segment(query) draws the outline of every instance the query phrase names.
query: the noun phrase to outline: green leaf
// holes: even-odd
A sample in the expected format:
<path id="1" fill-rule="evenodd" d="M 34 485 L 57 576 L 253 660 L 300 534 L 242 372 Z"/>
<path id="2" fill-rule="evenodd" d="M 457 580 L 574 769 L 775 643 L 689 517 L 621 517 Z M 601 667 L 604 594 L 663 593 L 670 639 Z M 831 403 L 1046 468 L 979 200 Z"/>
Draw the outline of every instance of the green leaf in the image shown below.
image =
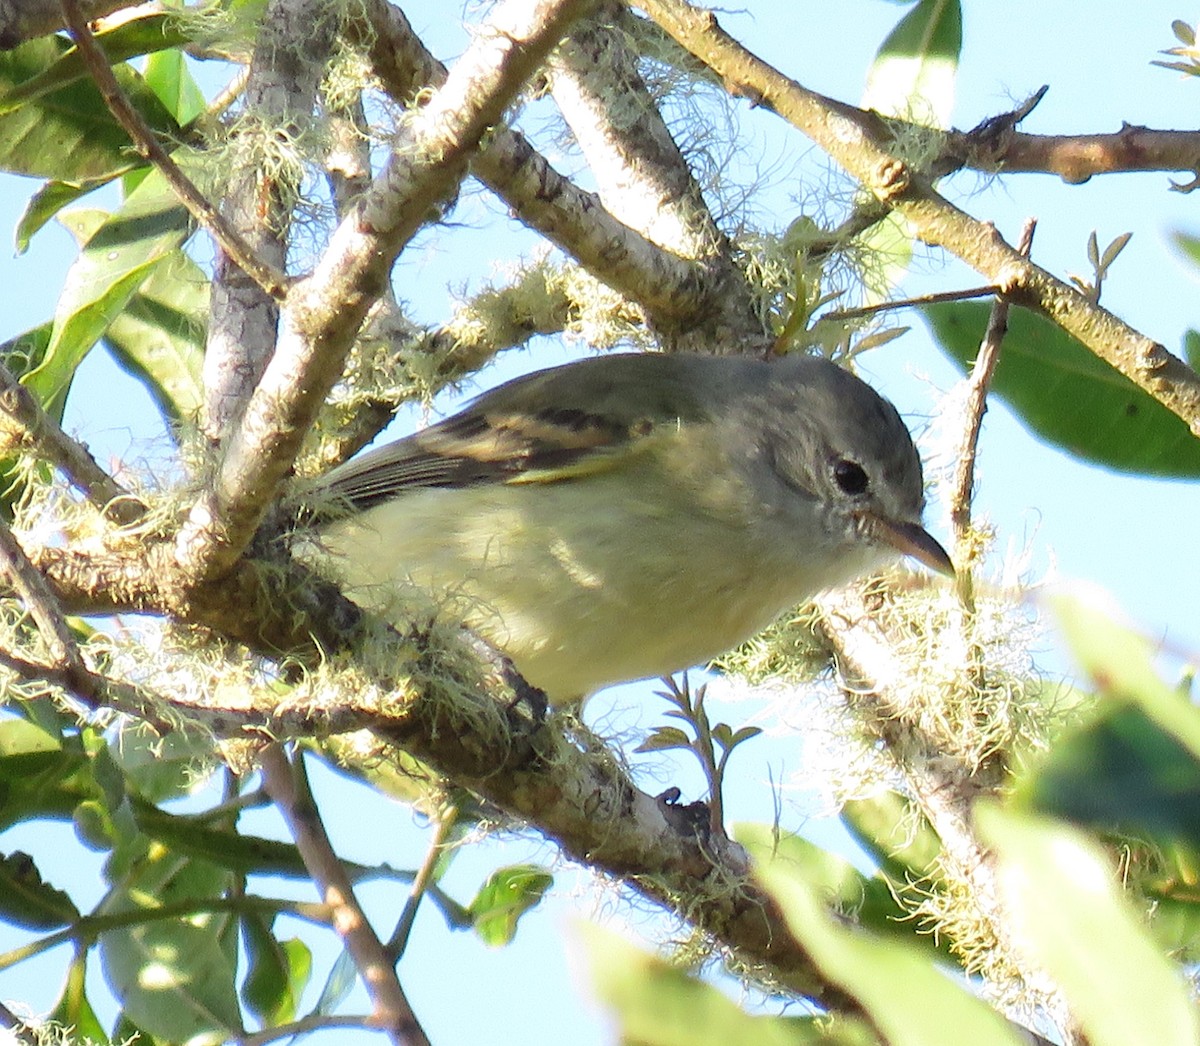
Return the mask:
<path id="1" fill-rule="evenodd" d="M 866 1046 L 877 1041 L 863 1024 L 827 1017 L 820 1019 L 752 1016 L 742 1011 L 718 990 L 625 941 L 614 934 L 590 925 L 581 926 L 595 988 L 602 1001 L 616 1013 L 620 1042 L 645 1046 L 790 1046 L 812 1043 Z"/>
<path id="2" fill-rule="evenodd" d="M 213 826 L 196 817 L 172 814 L 145 803 L 134 803 L 134 816 L 138 829 L 146 835 L 182 854 L 205 859 L 214 864 L 239 874 L 268 874 L 301 879 L 308 878 L 308 873 L 294 844 L 242 834 L 234 830 Z"/>
<path id="3" fill-rule="evenodd" d="M 152 1035 L 197 1046 L 222 1042 L 240 1030 L 240 1013 L 234 981 L 235 959 L 222 939 L 233 918 L 225 913 L 199 913 L 185 919 L 154 919 L 102 933 L 99 950 L 107 979 L 129 1018 Z M 102 914 L 144 911 L 189 899 L 219 898 L 231 883 L 231 876 L 213 865 L 179 856 L 161 845 L 153 845 L 97 909 Z"/>
<path id="4" fill-rule="evenodd" d="M 120 840 L 121 833 L 107 803 L 94 799 L 87 799 L 77 805 L 73 813 L 73 821 L 77 837 L 89 848 L 99 851 L 111 850 Z"/>
<path id="5" fill-rule="evenodd" d="M 1093 680 L 1099 696 L 1088 711 L 1052 745 L 1044 757 L 1034 763 L 1019 784 L 1017 794 L 1022 802 L 1081 824 L 1130 833 L 1166 846 L 1179 844 L 1200 855 L 1200 710 L 1160 679 L 1153 665 L 1153 650 L 1147 639 L 1112 620 L 1096 606 L 1100 600 L 1060 597 L 1051 603 L 1071 650 Z"/>
<path id="6" fill-rule="evenodd" d="M 95 34 L 95 39 L 103 48 L 110 65 L 116 65 L 130 58 L 165 48 L 178 47 L 189 39 L 179 31 L 180 19 L 160 13 L 125 21 L 106 31 Z M 0 116 L 79 81 L 91 79 L 86 63 L 77 49 L 71 44 L 60 56 L 35 75 L 23 81 L 0 95 Z"/>
<path id="7" fill-rule="evenodd" d="M 77 182 L 49 180 L 33 194 L 22 213 L 15 231 L 15 244 L 17 253 L 22 254 L 27 250 L 33 236 L 63 208 L 70 205 L 89 193 L 109 183 L 112 179 L 101 179 L 93 181 Z"/>
<path id="8" fill-rule="evenodd" d="M 180 249 L 169 253 L 158 263 L 105 333 L 105 342 L 120 365 L 143 383 L 165 416 L 173 421 L 191 421 L 202 408 L 204 392 L 202 374 L 210 285 L 202 270 Z M 168 426 L 173 433 L 177 426 Z"/>
<path id="9" fill-rule="evenodd" d="M 1182 976 L 1159 952 L 1147 933 L 1142 914 L 1135 911 L 1120 893 L 1118 875 L 1098 847 L 1076 830 L 1043 818 L 980 804 L 975 815 L 982 835 L 997 856 L 998 883 L 1015 937 L 1030 950 L 1030 957 L 1060 986 L 1088 1041 L 1095 1046 L 1127 1046 L 1131 1043 L 1153 1043 L 1157 1046 L 1193 1046 L 1200 1038 L 1200 1022 Z"/>
<path id="10" fill-rule="evenodd" d="M 635 749 L 635 753 L 643 753 L 660 750 L 681 749 L 687 749 L 691 747 L 691 741 L 687 734 L 680 728 L 667 726 L 655 728 L 652 734 Z M 668 711 L 667 715 L 678 715 Z"/>
<path id="11" fill-rule="evenodd" d="M 207 110 L 207 101 L 189 70 L 183 52 L 177 47 L 162 50 L 150 55 L 142 72 L 146 82 L 173 117 L 181 125 L 187 125 Z"/>
<path id="12" fill-rule="evenodd" d="M 889 883 L 882 875 L 865 876 L 843 857 L 826 850 L 798 835 L 778 835 L 773 826 L 740 824 L 735 827 L 735 838 L 756 861 L 767 863 L 776 859 L 788 865 L 829 907 L 853 916 L 860 925 L 885 936 L 903 938 L 931 956 L 947 957 L 950 953 L 945 943 L 936 941 L 932 935 L 915 933 L 909 912 L 898 899 L 909 880 L 901 875 Z"/>
<path id="13" fill-rule="evenodd" d="M 1183 345 L 1184 349 L 1184 357 L 1186 361 L 1193 370 L 1200 371 L 1200 333 L 1193 328 L 1185 332 Z"/>
<path id="14" fill-rule="evenodd" d="M 518 920 L 526 912 L 536 906 L 553 882 L 553 877 L 541 866 L 524 864 L 498 869 L 487 880 L 469 906 L 473 928 L 483 941 L 492 946 L 508 945 L 515 934 Z"/>
<path id="15" fill-rule="evenodd" d="M 85 989 L 87 963 L 86 955 L 78 954 L 70 964 L 62 992 L 47 1020 L 65 1028 L 71 1029 L 73 1041 L 94 1043 L 98 1046 L 106 1046 L 110 1041 L 86 996 Z"/>
<path id="16" fill-rule="evenodd" d="M 1100 717 L 1055 742 L 1048 759 L 1021 791 L 1022 798 L 1035 808 L 1101 830 L 1122 832 L 1164 843 L 1181 842 L 1200 854 L 1200 762 L 1187 747 L 1147 716 L 1141 708 L 1125 705 L 1106 709 Z"/>
<path id="17" fill-rule="evenodd" d="M 1191 435 L 1185 422 L 1044 317 L 1019 308 L 1012 309 L 992 388 L 1037 435 L 1082 459 L 1119 471 L 1171 477 L 1200 477 L 1200 441 Z M 990 306 L 983 303 L 961 302 L 925 306 L 922 310 L 939 345 L 964 372 L 972 365 L 985 329 Z"/>
<path id="18" fill-rule="evenodd" d="M 921 0 L 903 18 L 882 44 L 869 71 L 862 106 L 888 115 L 909 117 L 940 127 L 948 127 L 952 114 L 957 67 L 962 44 L 962 14 L 959 0 Z"/>
<path id="19" fill-rule="evenodd" d="M 120 210 L 106 219 L 88 239 L 70 270 L 56 310 L 52 336 L 40 366 L 25 378 L 25 383 L 45 404 L 55 405 L 64 397 L 75 370 L 152 271 L 183 243 L 190 231 L 190 218 L 159 174 L 155 171 L 125 202 Z M 76 217 L 80 228 L 93 216 Z"/>
<path id="20" fill-rule="evenodd" d="M 45 882 L 32 858 L 26 853 L 16 851 L 10 854 L 0 856 L 0 916 L 8 923 L 36 930 L 48 930 L 67 925 L 78 919 L 80 914 L 69 895 Z"/>
<path id="21" fill-rule="evenodd" d="M 311 952 L 298 938 L 279 942 L 272 930 L 271 919 L 260 913 L 253 913 L 242 917 L 242 927 L 248 961 L 248 971 L 240 994 L 248 1009 L 268 1027 L 288 1022 L 295 1018 L 299 1001 L 311 973 Z"/>
<path id="22" fill-rule="evenodd" d="M 77 804 L 86 799 L 95 798 L 101 794 L 92 771 L 90 760 L 75 748 L 69 750 L 41 747 L 45 741 L 25 729 L 33 725 L 17 720 L 0 722 L 0 750 L 7 753 L 0 756 L 0 829 L 22 822 L 39 818 L 70 820 Z"/>
<path id="23" fill-rule="evenodd" d="M 825 909 L 820 891 L 809 884 L 783 852 L 773 860 L 756 866 L 755 874 L 779 904 L 791 933 L 808 953 L 823 979 L 852 996 L 884 1040 L 893 1046 L 1002 1046 L 1016 1046 L 1025 1040 L 1002 1017 L 949 978 L 922 952 L 905 941 L 887 940 L 838 920 Z"/>
<path id="24" fill-rule="evenodd" d="M 80 77 L 57 89 L 22 103 L 0 117 L 0 169 L 18 174 L 76 182 L 112 177 L 145 163 L 133 151 L 128 136 L 116 122 L 91 79 Z M 72 46 L 62 37 L 47 35 L 0 54 L 0 96 L 14 97 L 38 88 L 37 78 L 48 73 Z M 128 98 L 153 131 L 169 141 L 178 140 L 180 127 L 134 69 L 119 63 L 113 71 Z"/>
<path id="25" fill-rule="evenodd" d="M 937 859 L 941 852 L 941 843 L 935 831 L 904 796 L 892 791 L 884 791 L 868 798 L 850 800 L 842 807 L 841 820 L 857 841 L 896 882 L 924 881 L 935 873 Z"/>
<path id="26" fill-rule="evenodd" d="M 198 729 L 177 728 L 159 738 L 144 731 L 128 731 L 122 736 L 120 745 L 111 745 L 108 750 L 114 762 L 136 793 L 152 804 L 189 795 L 204 786 L 213 771 L 211 738 Z"/>

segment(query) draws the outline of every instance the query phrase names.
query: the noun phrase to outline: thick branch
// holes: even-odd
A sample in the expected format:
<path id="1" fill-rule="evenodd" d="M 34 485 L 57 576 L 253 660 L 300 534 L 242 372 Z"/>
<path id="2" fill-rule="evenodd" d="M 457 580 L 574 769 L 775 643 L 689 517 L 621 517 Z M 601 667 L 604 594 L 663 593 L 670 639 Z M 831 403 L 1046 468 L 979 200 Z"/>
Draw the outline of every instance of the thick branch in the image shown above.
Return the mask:
<path id="1" fill-rule="evenodd" d="M 702 263 L 709 272 L 709 315 L 692 313 L 683 325 L 660 332 L 681 348 L 719 353 L 726 346 L 741 349 L 747 337 L 765 341 L 765 334 L 754 312 L 744 279 L 733 264 L 727 240 L 716 226 L 690 169 L 640 75 L 625 36 L 615 28 L 622 15 L 622 5 L 606 0 L 595 16 L 579 26 L 568 41 L 549 59 L 548 72 L 552 93 L 596 177 L 604 205 L 653 242 L 679 255 Z"/>
<path id="2" fill-rule="evenodd" d="M 943 871 L 968 884 L 972 907 L 986 925 L 1000 954 L 1038 996 L 1061 1028 L 1071 1023 L 1057 988 L 1042 972 L 1025 965 L 998 893 L 992 856 L 973 834 L 973 807 L 980 798 L 997 794 L 1005 779 L 1004 758 L 999 752 L 992 753 L 982 765 L 932 735 L 923 727 L 919 685 L 913 682 L 910 669 L 897 657 L 895 637 L 888 634 L 888 624 L 872 608 L 872 598 L 860 587 L 827 594 L 816 601 L 822 615 L 816 630 L 834 657 L 847 702 L 880 740 L 913 797 L 941 840 Z"/>
<path id="3" fill-rule="evenodd" d="M 284 153 L 286 142 L 308 124 L 332 40 L 335 19 L 320 0 L 271 0 L 264 14 L 245 85 L 246 113 L 232 142 L 239 162 L 235 164 L 221 204 L 222 215 L 256 254 L 281 272 L 286 270 L 291 201 L 284 167 L 295 158 L 271 154 L 272 148 Z M 205 396 L 202 427 L 214 444 L 224 439 L 243 412 L 275 349 L 279 316 L 279 301 L 246 273 L 227 252 L 217 253 L 203 368 Z"/>
<path id="4" fill-rule="evenodd" d="M 1160 130 L 1126 124 L 1118 132 L 1106 134 L 1064 135 L 1040 135 L 1013 133 L 1004 140 L 1001 148 L 983 156 L 967 150 L 964 157 L 967 166 L 996 170 L 1006 173 L 1045 173 L 1057 175 L 1070 184 L 1084 183 L 1095 175 L 1144 171 L 1182 171 L 1200 173 L 1200 131 Z"/>
<path id="5" fill-rule="evenodd" d="M 471 161 L 472 172 L 511 207 L 517 218 L 580 262 L 590 273 L 645 309 L 654 327 L 667 328 L 716 308 L 718 291 L 705 268 L 660 247 L 607 211 L 596 194 L 584 191 L 552 167 L 520 133 L 502 127 L 495 130 L 485 147 Z M 440 85 L 447 75 L 445 67 L 426 50 L 401 12 L 383 0 L 370 0 L 366 6 L 371 29 L 365 34 L 373 67 L 388 94 L 405 105 L 420 88 Z"/>
<path id="6" fill-rule="evenodd" d="M 995 284 L 1000 285 L 1015 302 L 1040 311 L 1179 416 L 1200 436 L 1200 376 L 1161 345 L 1145 337 L 1062 281 L 1022 257 L 989 226 L 970 217 L 936 193 L 929 179 L 888 152 L 889 133 L 882 119 L 809 90 L 779 73 L 721 30 L 713 13 L 694 8 L 682 0 L 638 0 L 638 4 L 684 47 L 720 75 L 731 92 L 769 107 L 813 140 L 878 199 L 909 220 L 921 241 L 947 249 Z"/>
<path id="7" fill-rule="evenodd" d="M 532 5 L 509 0 L 475 39 L 441 89 L 408 121 L 386 166 L 335 234 L 313 273 L 293 286 L 284 305 L 284 334 L 226 450 L 210 491 L 195 505 L 179 535 L 176 557 L 186 573 L 198 579 L 214 577 L 229 569 L 245 549 L 328 392 L 342 372 L 344 359 L 371 305 L 384 293 L 392 263 L 402 248 L 456 188 L 479 141 L 558 40 L 571 20 L 586 10 L 590 0 L 548 0 Z"/>
<path id="8" fill-rule="evenodd" d="M 379 691 L 366 693 L 362 686 L 338 688 L 336 702 L 314 695 L 281 702 L 275 690 L 229 692 L 169 698 L 176 710 L 199 719 L 218 736 L 282 738 L 325 735 L 366 728 L 515 817 L 536 826 L 575 859 L 620 878 L 754 962 L 769 964 L 794 990 L 830 1006 L 855 1007 L 838 989 L 822 982 L 809 959 L 789 935 L 776 908 L 751 879 L 740 852 L 697 837 L 692 819 L 682 810 L 637 789 L 601 744 L 553 721 L 539 724 L 522 711 L 502 658 L 479 646 L 472 646 L 478 673 L 459 681 L 446 675 L 446 663 L 464 663 L 461 647 L 451 659 L 424 635 L 402 636 L 363 615 L 330 587 L 305 583 L 317 593 L 300 606 L 296 599 L 306 590 L 281 583 L 284 570 L 242 562 L 230 577 L 191 589 L 170 579 L 179 574 L 166 544 L 97 562 L 62 549 L 31 550 L 31 556 L 68 608 L 81 609 L 72 600 L 87 599 L 87 609 L 133 609 L 170 614 L 179 620 L 225 630 L 271 657 L 286 651 L 315 663 L 365 640 L 371 652 L 355 664 L 388 665 L 393 678 L 379 680 Z M 312 639 L 328 642 L 318 658 Z M 104 685 L 92 689 L 103 700 Z M 305 573 L 297 567 L 292 585 Z"/>

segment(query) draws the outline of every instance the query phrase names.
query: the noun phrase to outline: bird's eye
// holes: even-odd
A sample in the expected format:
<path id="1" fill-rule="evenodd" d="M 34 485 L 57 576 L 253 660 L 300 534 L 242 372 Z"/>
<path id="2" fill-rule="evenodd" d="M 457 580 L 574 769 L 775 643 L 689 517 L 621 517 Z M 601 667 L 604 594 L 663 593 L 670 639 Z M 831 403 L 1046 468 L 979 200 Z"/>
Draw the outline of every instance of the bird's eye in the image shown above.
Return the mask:
<path id="1" fill-rule="evenodd" d="M 832 470 L 834 480 L 840 490 L 847 495 L 854 496 L 864 493 L 868 488 L 869 480 L 865 470 L 856 462 L 846 459 L 840 459 L 834 463 Z"/>

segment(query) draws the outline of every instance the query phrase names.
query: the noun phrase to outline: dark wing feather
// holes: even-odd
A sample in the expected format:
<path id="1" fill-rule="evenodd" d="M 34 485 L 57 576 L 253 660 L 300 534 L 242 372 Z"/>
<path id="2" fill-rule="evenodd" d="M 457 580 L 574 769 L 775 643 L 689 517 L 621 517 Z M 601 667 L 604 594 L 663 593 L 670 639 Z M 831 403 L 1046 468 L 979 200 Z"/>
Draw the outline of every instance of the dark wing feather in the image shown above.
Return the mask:
<path id="1" fill-rule="evenodd" d="M 576 410 L 544 411 L 534 415 L 488 413 L 471 411 L 451 418 L 420 433 L 360 456 L 328 474 L 321 487 L 354 510 L 363 511 L 415 487 L 463 487 L 477 484 L 508 481 L 533 472 L 568 468 L 585 458 L 616 449 L 649 432 L 653 426 L 647 421 L 629 427 Z"/>
<path id="2" fill-rule="evenodd" d="M 362 455 L 336 468 L 322 480 L 319 488 L 353 510 L 363 511 L 414 488 L 458 487 L 531 478 L 565 478 L 577 466 L 603 463 L 650 434 L 658 423 L 692 420 L 704 414 L 693 373 L 684 375 L 676 358 L 632 354 L 595 358 L 525 376 L 489 392 L 464 411 L 411 436 Z"/>

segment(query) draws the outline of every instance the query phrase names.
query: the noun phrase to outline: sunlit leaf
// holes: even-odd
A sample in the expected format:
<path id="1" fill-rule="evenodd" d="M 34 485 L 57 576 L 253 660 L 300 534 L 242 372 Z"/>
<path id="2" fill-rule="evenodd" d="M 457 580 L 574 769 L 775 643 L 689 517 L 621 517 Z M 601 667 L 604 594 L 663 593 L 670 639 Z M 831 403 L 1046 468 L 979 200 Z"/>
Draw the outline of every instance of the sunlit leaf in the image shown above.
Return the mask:
<path id="1" fill-rule="evenodd" d="M 178 48 L 159 50 L 148 57 L 143 72 L 144 80 L 180 125 L 188 124 L 207 109 L 207 104 L 203 94 L 188 68 L 184 53 Z"/>
<path id="2" fill-rule="evenodd" d="M 17 254 L 25 253 L 33 236 L 49 221 L 63 209 L 98 188 L 109 183 L 110 179 L 101 179 L 96 181 L 72 182 L 49 180 L 31 196 L 21 216 L 14 234 Z"/>
<path id="3" fill-rule="evenodd" d="M 1153 1043 L 1157 1046 L 1193 1046 L 1200 1038 L 1200 1023 L 1182 974 L 1160 954 L 1147 932 L 1142 915 L 1134 910 L 1121 894 L 1118 875 L 1100 849 L 1073 828 L 1039 817 L 988 806 L 976 810 L 980 831 L 997 856 L 997 877 L 1012 931 L 1064 993 L 1073 1013 L 1092 1046 L 1127 1046 L 1131 1043 Z"/>
<path id="4" fill-rule="evenodd" d="M 843 922 L 828 911 L 820 891 L 812 886 L 784 853 L 756 867 L 756 874 L 779 904 L 791 933 L 800 942 L 825 981 L 851 995 L 885 1041 L 896 1046 L 959 1046 L 968 1042 L 976 1046 L 1015 1046 L 1025 1040 L 1001 1016 L 948 977 L 925 954 L 906 941 L 886 939 Z"/>
<path id="5" fill-rule="evenodd" d="M 900 903 L 898 886 L 907 882 L 902 875 L 889 882 L 880 874 L 868 876 L 859 871 L 846 859 L 798 835 L 777 833 L 770 825 L 737 824 L 734 837 L 757 861 L 765 863 L 778 860 L 787 865 L 832 909 L 852 914 L 859 925 L 884 935 L 902 938 L 931 955 L 949 956 L 945 944 L 926 934 L 914 934 L 909 911 Z"/>
<path id="6" fill-rule="evenodd" d="M 1017 797 L 1038 809 L 1109 832 L 1118 831 L 1153 840 L 1165 847 L 1178 843 L 1200 855 L 1200 710 L 1160 678 L 1153 664 L 1153 649 L 1148 640 L 1099 609 L 1100 600 L 1061 596 L 1053 601 L 1054 610 L 1074 655 L 1095 683 L 1097 700 L 1018 781 Z"/>
<path id="7" fill-rule="evenodd" d="M 199 913 L 186 919 L 155 919 L 108 931 L 100 935 L 100 952 L 107 980 L 130 1018 L 153 1035 L 198 1046 L 225 1041 L 240 1028 L 240 1013 L 234 981 L 235 963 L 221 938 L 232 917 L 224 913 Z M 231 883 L 229 874 L 210 864 L 180 856 L 155 844 L 112 891 L 99 908 L 99 913 L 144 912 L 183 900 L 219 898 Z"/>
<path id="8" fill-rule="evenodd" d="M 25 378 L 25 383 L 46 405 L 59 403 L 77 367 L 155 268 L 182 244 L 190 232 L 190 218 L 160 176 L 155 173 L 88 237 L 69 273 L 57 306 L 52 336 L 40 366 Z"/>
<path id="9" fill-rule="evenodd" d="M 920 0 L 897 25 L 882 44 L 869 71 L 862 106 L 888 115 L 909 117 L 940 127 L 948 126 L 952 115 L 956 74 L 962 43 L 962 15 L 959 0 Z"/>
<path id="10" fill-rule="evenodd" d="M 508 944 L 515 933 L 519 918 L 538 904 L 554 879 L 543 867 L 535 865 L 516 865 L 499 869 L 490 876 L 471 903 L 470 910 L 475 931 L 488 945 L 497 946 Z"/>
<path id="11" fill-rule="evenodd" d="M 846 1019 L 762 1016 L 747 1014 L 715 988 L 598 927 L 584 926 L 582 930 L 596 992 L 616 1016 L 621 1042 L 643 1046 L 796 1046 L 803 1044 L 840 1044 L 844 1046 L 867 1046 L 877 1041 L 865 1025 Z"/>
<path id="12" fill-rule="evenodd" d="M 23 175 L 77 182 L 111 177 L 144 163 L 132 148 L 127 134 L 116 122 L 96 87 L 89 78 L 77 77 L 62 87 L 29 100 L 0 116 L 0 169 Z M 32 40 L 0 55 L 0 101 L 32 90 L 27 86 L 53 69 L 71 45 L 60 36 L 48 36 Z M 120 63 L 113 70 L 124 91 L 150 128 L 168 140 L 178 140 L 180 127 L 135 70 Z"/>
<path id="13" fill-rule="evenodd" d="M 243 916 L 242 925 L 248 961 L 248 971 L 241 990 L 241 996 L 250 1011 L 270 1027 L 295 1019 L 299 1001 L 311 973 L 311 953 L 305 944 L 296 938 L 281 941 L 276 938 L 269 918 L 259 913 Z"/>

